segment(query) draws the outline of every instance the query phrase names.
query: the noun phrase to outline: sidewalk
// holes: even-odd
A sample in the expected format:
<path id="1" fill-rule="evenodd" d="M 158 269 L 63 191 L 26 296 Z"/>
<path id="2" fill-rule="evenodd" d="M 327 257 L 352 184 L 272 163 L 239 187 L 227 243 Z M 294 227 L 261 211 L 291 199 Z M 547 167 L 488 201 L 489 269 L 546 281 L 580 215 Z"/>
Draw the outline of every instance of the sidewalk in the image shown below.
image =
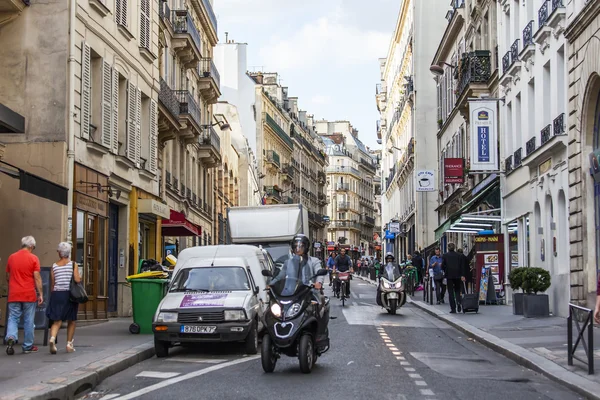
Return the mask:
<path id="1" fill-rule="evenodd" d="M 600 372 L 593 375 L 587 375 L 587 366 L 574 359 L 574 366 L 567 365 L 567 319 L 559 317 L 539 318 L 526 318 L 512 314 L 512 306 L 494 305 L 480 305 L 479 313 L 449 314 L 449 304 L 433 305 L 423 302 L 423 292 L 416 292 L 411 301 L 417 307 L 445 322 L 490 348 L 524 366 L 541 373 L 590 399 L 600 399 Z M 594 350 L 596 372 L 600 367 L 600 350 Z M 594 343 L 600 343 L 600 329 L 595 328 L 594 333 Z M 577 350 L 580 357 L 585 359 L 585 354 L 581 343 Z M 362 280 L 375 284 L 376 282 L 360 276 Z"/>
<path id="2" fill-rule="evenodd" d="M 39 353 L 23 354 L 20 345 L 15 346 L 15 355 L 8 357 L 3 346 L 0 353 L 0 384 L 2 388 L 0 400 L 43 399 L 72 399 L 76 393 L 95 387 L 102 380 L 154 355 L 154 349 L 151 335 L 133 335 L 129 333 L 128 328 L 131 322 L 130 318 L 123 319 L 111 319 L 107 322 L 77 328 L 74 339 L 76 352 L 68 354 L 65 350 L 66 340 L 66 329 L 61 329 L 58 336 L 58 355 L 50 355 L 48 347 L 42 346 L 43 331 L 36 331 L 35 343 L 39 348 Z"/>

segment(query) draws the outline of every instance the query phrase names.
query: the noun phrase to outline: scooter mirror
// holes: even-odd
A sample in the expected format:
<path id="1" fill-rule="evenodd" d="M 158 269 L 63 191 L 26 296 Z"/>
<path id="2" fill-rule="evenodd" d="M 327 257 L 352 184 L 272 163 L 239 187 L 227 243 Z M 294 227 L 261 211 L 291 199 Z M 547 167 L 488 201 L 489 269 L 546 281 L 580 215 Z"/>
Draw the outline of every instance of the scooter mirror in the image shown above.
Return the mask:
<path id="1" fill-rule="evenodd" d="M 267 270 L 262 270 L 262 272 L 261 272 L 263 276 L 267 277 L 271 277 L 273 276 L 271 271 Z"/>
<path id="2" fill-rule="evenodd" d="M 324 276 L 328 274 L 328 273 L 327 269 L 324 269 L 322 268 L 318 270 L 316 276 Z"/>

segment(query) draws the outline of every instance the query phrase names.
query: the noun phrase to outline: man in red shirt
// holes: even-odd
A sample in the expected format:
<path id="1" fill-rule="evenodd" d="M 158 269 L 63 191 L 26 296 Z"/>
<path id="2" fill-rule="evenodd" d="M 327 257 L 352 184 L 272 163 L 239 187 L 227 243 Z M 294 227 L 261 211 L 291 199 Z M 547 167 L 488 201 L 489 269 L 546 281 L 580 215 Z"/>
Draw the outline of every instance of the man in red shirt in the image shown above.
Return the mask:
<path id="1" fill-rule="evenodd" d="M 22 347 L 24 353 L 38 352 L 38 347 L 33 345 L 34 337 L 34 321 L 36 306 L 43 304 L 42 282 L 40 272 L 40 263 L 38 257 L 31 253 L 37 244 L 32 236 L 25 236 L 21 242 L 21 250 L 13 254 L 8 258 L 6 270 L 6 274 L 9 287 L 7 333 L 5 338 L 8 345 L 6 352 L 9 356 L 15 353 L 13 347 L 18 338 L 18 324 L 23 314 L 24 321 L 24 339 Z"/>

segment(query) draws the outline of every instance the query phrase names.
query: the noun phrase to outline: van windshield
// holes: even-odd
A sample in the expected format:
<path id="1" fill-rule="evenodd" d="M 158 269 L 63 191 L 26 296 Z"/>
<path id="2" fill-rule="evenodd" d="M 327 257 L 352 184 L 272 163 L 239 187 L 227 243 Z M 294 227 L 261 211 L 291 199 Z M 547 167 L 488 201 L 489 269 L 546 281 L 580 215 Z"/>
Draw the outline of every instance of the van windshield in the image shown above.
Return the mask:
<path id="1" fill-rule="evenodd" d="M 262 245 L 264 250 L 268 252 L 273 260 L 273 261 L 276 266 L 280 266 L 287 261 L 290 256 L 290 246 L 287 244 L 276 244 L 270 245 Z"/>
<path id="2" fill-rule="evenodd" d="M 189 268 L 183 269 L 174 277 L 170 292 L 193 291 L 245 291 L 250 290 L 250 284 L 245 270 L 241 267 L 200 267 L 196 268 Z"/>

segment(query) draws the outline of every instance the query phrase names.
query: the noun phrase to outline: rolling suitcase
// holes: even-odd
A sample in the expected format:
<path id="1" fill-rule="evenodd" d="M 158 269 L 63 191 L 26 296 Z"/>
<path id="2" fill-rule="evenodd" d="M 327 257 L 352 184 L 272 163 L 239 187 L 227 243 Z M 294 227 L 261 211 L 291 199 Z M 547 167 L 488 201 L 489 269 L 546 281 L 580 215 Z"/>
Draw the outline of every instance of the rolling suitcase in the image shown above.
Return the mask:
<path id="1" fill-rule="evenodd" d="M 465 290 L 465 294 L 463 294 L 462 299 L 461 305 L 463 313 L 469 312 L 473 312 L 478 313 L 479 307 L 479 297 L 478 293 L 467 294 L 466 286 L 463 281 L 463 285 Z"/>

